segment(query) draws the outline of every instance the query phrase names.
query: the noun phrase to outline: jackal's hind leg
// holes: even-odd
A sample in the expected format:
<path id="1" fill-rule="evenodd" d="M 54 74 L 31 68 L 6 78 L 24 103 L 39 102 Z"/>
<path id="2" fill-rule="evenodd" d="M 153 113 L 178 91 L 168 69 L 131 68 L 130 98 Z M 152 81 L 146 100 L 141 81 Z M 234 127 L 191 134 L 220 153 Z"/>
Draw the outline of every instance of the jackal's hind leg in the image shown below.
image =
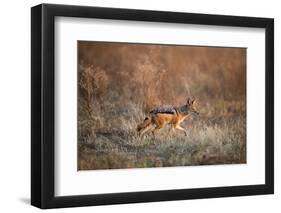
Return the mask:
<path id="1" fill-rule="evenodd" d="M 165 125 L 157 125 L 152 131 L 154 138 L 155 136 L 156 131 L 157 131 L 163 127 Z"/>
<path id="2" fill-rule="evenodd" d="M 171 125 L 169 130 L 168 131 L 167 136 L 168 138 L 171 134 L 171 132 L 174 133 L 175 131 L 174 127 L 172 126 L 174 125 Z"/>
<path id="3" fill-rule="evenodd" d="M 147 127 L 142 130 L 141 130 L 139 135 L 142 136 L 153 128 L 153 125 L 151 124 L 150 123 Z"/>

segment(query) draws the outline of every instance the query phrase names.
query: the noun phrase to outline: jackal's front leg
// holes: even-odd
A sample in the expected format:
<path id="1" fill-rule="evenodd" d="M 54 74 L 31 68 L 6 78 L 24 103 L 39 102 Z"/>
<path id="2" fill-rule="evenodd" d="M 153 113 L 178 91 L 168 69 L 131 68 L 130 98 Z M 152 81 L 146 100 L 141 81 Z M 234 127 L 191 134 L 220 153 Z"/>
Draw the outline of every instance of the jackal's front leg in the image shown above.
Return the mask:
<path id="1" fill-rule="evenodd" d="M 183 128 L 180 126 L 176 126 L 175 128 L 183 132 L 184 132 L 185 136 L 187 136 L 187 131 Z"/>

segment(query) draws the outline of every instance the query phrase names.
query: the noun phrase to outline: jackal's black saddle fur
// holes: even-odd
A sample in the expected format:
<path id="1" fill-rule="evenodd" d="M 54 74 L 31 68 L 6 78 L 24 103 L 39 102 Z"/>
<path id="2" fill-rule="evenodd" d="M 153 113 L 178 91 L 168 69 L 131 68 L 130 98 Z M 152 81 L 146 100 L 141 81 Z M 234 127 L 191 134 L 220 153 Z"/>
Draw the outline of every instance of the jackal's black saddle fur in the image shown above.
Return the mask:
<path id="1" fill-rule="evenodd" d="M 158 107 L 151 110 L 150 113 L 156 114 L 159 113 L 172 114 L 176 114 L 177 112 L 176 108 L 171 106 L 164 106 L 162 107 Z"/>

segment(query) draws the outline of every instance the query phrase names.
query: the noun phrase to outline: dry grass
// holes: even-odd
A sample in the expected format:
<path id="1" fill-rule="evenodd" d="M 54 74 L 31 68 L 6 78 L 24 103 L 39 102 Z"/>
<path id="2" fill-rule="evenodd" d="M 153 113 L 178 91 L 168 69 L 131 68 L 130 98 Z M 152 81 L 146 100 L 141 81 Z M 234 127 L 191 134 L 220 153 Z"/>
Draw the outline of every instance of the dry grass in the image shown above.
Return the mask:
<path id="1" fill-rule="evenodd" d="M 246 94 L 245 89 L 246 68 L 245 64 L 246 50 L 235 48 L 173 47 L 172 46 L 119 44 L 88 42 L 79 42 L 79 106 L 78 129 L 78 170 L 132 168 L 171 166 L 177 166 L 246 163 Z M 167 135 L 168 126 L 160 130 L 155 138 L 149 134 L 142 138 L 137 135 L 136 127 L 144 118 L 147 112 L 153 107 L 166 104 L 179 105 L 184 103 L 187 96 L 199 98 L 197 108 L 200 113 L 200 117 L 187 119 L 182 125 L 188 132 L 188 136 L 184 136 L 180 131 L 175 134 Z"/>

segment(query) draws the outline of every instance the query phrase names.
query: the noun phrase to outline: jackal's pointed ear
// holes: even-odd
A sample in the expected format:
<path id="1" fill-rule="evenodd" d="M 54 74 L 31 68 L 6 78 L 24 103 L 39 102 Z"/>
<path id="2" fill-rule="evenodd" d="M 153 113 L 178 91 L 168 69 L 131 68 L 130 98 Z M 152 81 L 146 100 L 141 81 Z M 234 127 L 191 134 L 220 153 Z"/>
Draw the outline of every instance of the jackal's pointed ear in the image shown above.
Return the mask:
<path id="1" fill-rule="evenodd" d="M 196 100 L 194 98 L 191 102 L 192 106 L 194 104 Z"/>
<path id="2" fill-rule="evenodd" d="M 186 104 L 189 105 L 191 104 L 191 102 L 190 98 L 188 98 Z"/>

